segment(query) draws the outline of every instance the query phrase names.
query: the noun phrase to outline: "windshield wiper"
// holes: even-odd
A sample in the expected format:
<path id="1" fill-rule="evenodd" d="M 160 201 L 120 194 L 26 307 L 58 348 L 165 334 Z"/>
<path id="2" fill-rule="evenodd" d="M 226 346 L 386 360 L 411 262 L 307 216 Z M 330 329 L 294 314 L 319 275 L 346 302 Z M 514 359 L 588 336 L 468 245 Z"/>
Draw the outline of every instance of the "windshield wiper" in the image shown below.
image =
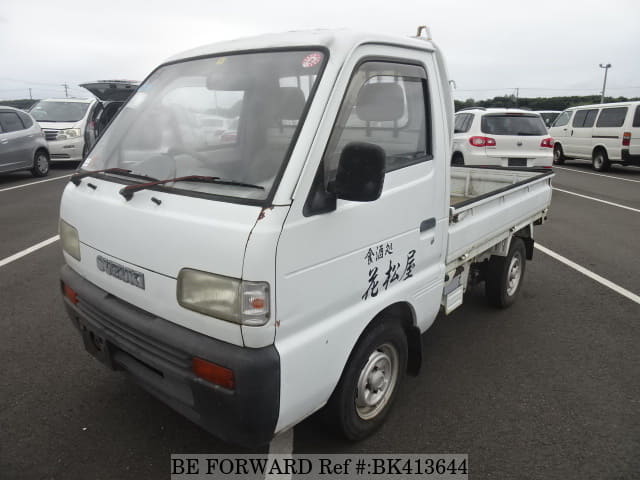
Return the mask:
<path id="1" fill-rule="evenodd" d="M 146 179 L 154 181 L 158 179 L 147 175 L 131 173 L 133 172 L 129 169 L 115 168 L 110 168 L 102 170 L 81 172 L 73 174 L 70 180 L 74 185 L 78 186 L 82 178 L 96 174 L 101 173 L 110 173 L 128 177 Z"/>
<path id="2" fill-rule="evenodd" d="M 81 172 L 76 173 L 71 176 L 70 180 L 74 185 L 78 186 L 83 178 L 96 174 L 101 173 L 116 173 L 125 174 L 131 172 L 131 170 L 124 169 L 120 168 L 111 168 L 107 169 Z"/>
<path id="3" fill-rule="evenodd" d="M 185 181 L 220 184 L 223 185 L 244 186 L 243 187 L 265 190 L 263 186 L 256 185 L 230 180 L 225 180 L 218 177 L 194 175 L 188 175 L 190 176 L 179 177 L 145 183 L 126 186 L 122 188 L 119 192 L 127 201 L 130 200 L 135 192 L 156 186 L 172 182 Z"/>

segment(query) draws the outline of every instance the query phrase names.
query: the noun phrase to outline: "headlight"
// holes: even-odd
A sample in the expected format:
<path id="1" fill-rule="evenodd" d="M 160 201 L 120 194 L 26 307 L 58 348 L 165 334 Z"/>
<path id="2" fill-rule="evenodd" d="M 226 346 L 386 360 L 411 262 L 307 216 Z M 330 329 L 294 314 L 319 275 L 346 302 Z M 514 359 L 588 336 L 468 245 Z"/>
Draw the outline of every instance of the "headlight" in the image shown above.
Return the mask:
<path id="1" fill-rule="evenodd" d="M 60 218 L 59 225 L 59 233 L 63 250 L 72 257 L 79 261 L 81 260 L 79 236 L 77 229 Z"/>
<path id="2" fill-rule="evenodd" d="M 243 325 L 254 326 L 264 325 L 268 321 L 270 312 L 269 297 L 269 285 L 265 282 L 250 282 L 190 269 L 182 269 L 178 275 L 177 294 L 179 304 L 185 308 L 207 315 Z"/>
<path id="3" fill-rule="evenodd" d="M 81 134 L 81 130 L 78 128 L 73 128 L 69 129 L 65 129 L 59 132 L 58 137 L 58 139 L 67 139 L 79 137 Z M 64 136 L 66 138 L 61 138 Z"/>

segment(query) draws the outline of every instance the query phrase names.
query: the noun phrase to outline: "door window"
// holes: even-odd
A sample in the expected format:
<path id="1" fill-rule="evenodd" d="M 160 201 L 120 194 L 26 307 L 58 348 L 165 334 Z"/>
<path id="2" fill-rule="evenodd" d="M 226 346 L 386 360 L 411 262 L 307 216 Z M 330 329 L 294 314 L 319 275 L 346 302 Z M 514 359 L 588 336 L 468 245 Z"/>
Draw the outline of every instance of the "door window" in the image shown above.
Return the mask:
<path id="1" fill-rule="evenodd" d="M 594 110 L 588 110 L 584 121 L 583 127 L 587 128 L 588 127 L 592 127 L 598 114 L 598 110 L 596 109 L 592 109 Z"/>
<path id="2" fill-rule="evenodd" d="M 426 73 L 422 67 L 403 64 L 371 61 L 363 63 L 355 72 L 344 99 L 323 158 L 328 180 L 334 178 L 341 152 L 348 143 L 355 142 L 364 142 L 374 144 L 384 149 L 386 156 L 386 171 L 389 172 L 431 159 L 431 147 L 430 128 L 427 112 L 427 92 Z"/>
<path id="3" fill-rule="evenodd" d="M 592 127 L 598 112 L 598 109 L 591 109 L 587 110 L 580 110 L 576 112 L 573 122 L 572 126 L 575 128 L 583 128 Z"/>
<path id="4" fill-rule="evenodd" d="M 24 125 L 18 116 L 15 112 L 0 112 L 0 124 L 4 132 L 11 132 L 20 130 L 24 129 Z"/>
<path id="5" fill-rule="evenodd" d="M 567 125 L 569 123 L 570 115 L 571 117 L 571 112 L 562 112 L 564 113 L 560 114 L 552 126 L 554 127 L 558 127 Z"/>

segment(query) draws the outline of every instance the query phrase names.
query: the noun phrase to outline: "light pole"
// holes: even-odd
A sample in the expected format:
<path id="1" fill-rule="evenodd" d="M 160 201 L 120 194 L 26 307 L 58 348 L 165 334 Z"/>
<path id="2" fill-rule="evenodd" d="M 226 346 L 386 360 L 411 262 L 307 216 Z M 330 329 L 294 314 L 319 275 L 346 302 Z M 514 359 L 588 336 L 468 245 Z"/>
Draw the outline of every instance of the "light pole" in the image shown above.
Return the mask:
<path id="1" fill-rule="evenodd" d="M 609 64 L 599 64 L 600 68 L 604 68 L 605 72 L 603 86 L 601 98 L 601 103 L 604 103 L 605 92 L 606 86 L 607 74 L 608 70 L 613 65 Z"/>

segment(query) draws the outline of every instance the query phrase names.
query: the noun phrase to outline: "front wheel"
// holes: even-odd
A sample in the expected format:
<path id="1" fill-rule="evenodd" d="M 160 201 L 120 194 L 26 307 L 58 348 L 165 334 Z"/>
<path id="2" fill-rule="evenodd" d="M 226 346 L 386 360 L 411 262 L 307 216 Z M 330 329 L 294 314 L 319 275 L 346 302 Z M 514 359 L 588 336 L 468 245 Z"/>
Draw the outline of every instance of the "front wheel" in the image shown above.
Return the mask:
<path id="1" fill-rule="evenodd" d="M 49 156 L 47 152 L 43 150 L 40 150 L 35 153 L 33 166 L 31 172 L 34 177 L 42 177 L 46 176 L 49 172 Z"/>
<path id="2" fill-rule="evenodd" d="M 564 164 L 566 159 L 565 159 L 561 145 L 558 144 L 554 146 L 553 157 L 553 163 L 555 164 L 560 165 Z"/>
<path id="3" fill-rule="evenodd" d="M 499 308 L 506 308 L 514 303 L 520 291 L 524 278 L 526 257 L 524 241 L 520 238 L 514 237 L 511 242 L 509 252 L 506 257 L 492 256 L 489 261 L 487 275 L 485 285 L 485 293 L 490 304 Z"/>
<path id="4" fill-rule="evenodd" d="M 382 425 L 388 414 L 395 399 L 399 385 L 406 371 L 407 359 L 407 341 L 404 331 L 399 322 L 393 321 L 378 324 L 366 333 L 356 346 L 343 373 L 340 381 L 329 401 L 326 410 L 330 420 L 348 440 L 360 440 L 370 435 Z"/>

